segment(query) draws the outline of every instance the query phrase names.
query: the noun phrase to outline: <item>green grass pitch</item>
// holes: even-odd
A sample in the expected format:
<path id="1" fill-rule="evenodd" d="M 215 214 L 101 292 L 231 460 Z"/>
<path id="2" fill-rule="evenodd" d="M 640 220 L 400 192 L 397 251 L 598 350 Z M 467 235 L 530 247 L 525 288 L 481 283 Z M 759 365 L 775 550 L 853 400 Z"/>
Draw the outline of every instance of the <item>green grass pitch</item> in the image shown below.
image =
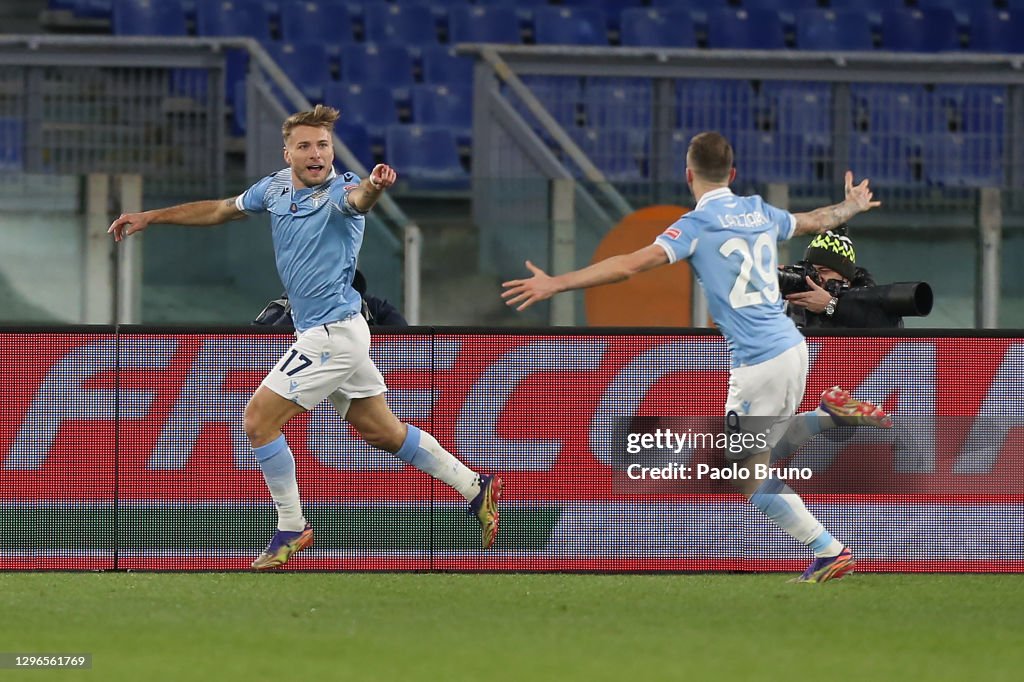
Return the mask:
<path id="1" fill-rule="evenodd" d="M 0 670 L 0 680 L 194 681 L 207 680 L 387 681 L 450 680 L 739 680 L 858 679 L 881 680 L 1024 680 L 1024 575 L 900 575 L 858 574 L 824 585 L 788 585 L 786 574 L 727 575 L 246 574 L 0 573 L 0 653 L 93 653 L 91 671 Z"/>

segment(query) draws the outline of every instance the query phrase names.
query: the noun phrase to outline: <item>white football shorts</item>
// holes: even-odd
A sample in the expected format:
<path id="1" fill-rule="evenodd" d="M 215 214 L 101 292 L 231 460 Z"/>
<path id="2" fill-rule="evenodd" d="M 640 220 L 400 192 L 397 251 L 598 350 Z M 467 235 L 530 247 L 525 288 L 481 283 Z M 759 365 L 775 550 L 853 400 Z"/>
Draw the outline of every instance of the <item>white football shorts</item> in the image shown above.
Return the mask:
<path id="1" fill-rule="evenodd" d="M 355 315 L 345 320 L 317 326 L 298 334 L 297 339 L 265 378 L 261 385 L 307 409 L 311 409 L 328 397 L 341 416 L 346 416 L 351 399 L 371 397 L 385 393 L 387 389 L 382 375 L 369 356 L 370 334 L 366 321 L 361 315 Z"/>
<path id="2" fill-rule="evenodd" d="M 731 421 L 738 420 L 738 430 L 747 433 L 765 433 L 767 449 L 771 449 L 779 442 L 804 395 L 808 370 L 808 352 L 806 342 L 802 341 L 777 356 L 758 364 L 733 368 L 730 373 L 728 395 L 725 406 L 728 427 L 732 427 Z M 727 458 L 732 460 L 745 459 L 756 451 L 749 451 L 741 453 L 727 452 Z"/>

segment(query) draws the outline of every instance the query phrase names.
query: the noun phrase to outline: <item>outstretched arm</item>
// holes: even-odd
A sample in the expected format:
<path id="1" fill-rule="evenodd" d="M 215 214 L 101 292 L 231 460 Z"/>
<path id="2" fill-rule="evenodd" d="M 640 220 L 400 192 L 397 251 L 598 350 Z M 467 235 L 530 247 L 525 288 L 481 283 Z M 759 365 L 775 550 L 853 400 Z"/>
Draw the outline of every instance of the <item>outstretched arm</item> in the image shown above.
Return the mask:
<path id="1" fill-rule="evenodd" d="M 531 278 L 507 281 L 502 285 L 506 290 L 501 294 L 508 306 L 517 306 L 517 310 L 521 311 L 537 302 L 545 300 L 557 293 L 621 281 L 633 275 L 668 263 L 669 259 L 666 251 L 655 243 L 631 253 L 614 256 L 581 269 L 553 277 L 548 275 L 529 261 L 525 263 L 533 274 Z"/>
<path id="2" fill-rule="evenodd" d="M 378 164 L 373 169 L 368 177 L 363 179 L 358 187 L 350 191 L 348 195 L 348 203 L 360 213 L 367 213 L 375 204 L 385 189 L 393 185 L 397 177 L 396 171 L 386 164 Z"/>
<path id="3" fill-rule="evenodd" d="M 869 188 L 867 179 L 862 180 L 857 186 L 853 186 L 853 175 L 851 171 L 847 171 L 845 178 L 846 199 L 840 203 L 824 207 L 809 212 L 793 214 L 796 219 L 796 227 L 794 235 L 817 234 L 833 229 L 846 222 L 856 215 L 881 205 L 880 201 L 873 201 L 873 195 Z"/>
<path id="4" fill-rule="evenodd" d="M 114 235 L 115 241 L 120 241 L 127 236 L 144 230 L 151 224 L 172 224 L 194 226 L 210 226 L 245 217 L 245 213 L 236 207 L 235 198 L 193 202 L 170 207 L 137 213 L 123 214 L 112 223 L 107 232 Z"/>

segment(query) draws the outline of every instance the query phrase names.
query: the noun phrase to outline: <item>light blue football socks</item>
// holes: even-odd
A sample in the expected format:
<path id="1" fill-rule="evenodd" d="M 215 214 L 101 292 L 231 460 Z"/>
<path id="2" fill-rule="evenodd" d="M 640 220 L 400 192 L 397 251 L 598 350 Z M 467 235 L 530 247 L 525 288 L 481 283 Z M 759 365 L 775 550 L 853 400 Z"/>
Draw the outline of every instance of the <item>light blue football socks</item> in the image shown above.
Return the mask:
<path id="1" fill-rule="evenodd" d="M 295 532 L 303 530 L 306 522 L 302 513 L 296 477 L 295 459 L 282 432 L 278 438 L 265 445 L 252 449 L 273 499 L 278 513 L 278 530 Z"/>

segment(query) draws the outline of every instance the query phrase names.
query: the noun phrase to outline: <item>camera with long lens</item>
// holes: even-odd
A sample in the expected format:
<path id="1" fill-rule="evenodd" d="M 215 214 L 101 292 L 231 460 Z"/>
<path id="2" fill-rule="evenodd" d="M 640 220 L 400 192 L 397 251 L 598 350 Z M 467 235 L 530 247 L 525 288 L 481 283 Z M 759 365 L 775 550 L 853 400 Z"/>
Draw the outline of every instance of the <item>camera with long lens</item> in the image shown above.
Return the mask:
<path id="1" fill-rule="evenodd" d="M 842 296 L 842 301 L 858 302 L 867 305 L 875 306 L 887 313 L 903 317 L 916 316 L 927 316 L 931 312 L 933 305 L 933 290 L 927 282 L 899 282 L 885 285 L 865 287 L 850 287 L 844 282 L 836 279 L 822 280 L 815 266 L 807 261 L 801 261 L 795 264 L 783 266 L 779 269 L 778 277 L 781 294 L 785 296 L 810 290 L 805 278 L 810 277 L 813 282 L 836 297 Z"/>
<path id="2" fill-rule="evenodd" d="M 843 295 L 843 301 L 860 302 L 864 304 L 876 306 L 887 313 L 901 317 L 918 316 L 927 316 L 931 312 L 933 305 L 933 290 L 927 282 L 899 282 L 871 287 L 857 287 L 848 289 Z"/>
<path id="3" fill-rule="evenodd" d="M 843 282 L 835 279 L 825 280 L 823 281 L 814 265 L 807 261 L 800 261 L 795 264 L 780 267 L 778 274 L 779 286 L 782 296 L 809 291 L 810 288 L 806 281 L 807 276 L 817 285 L 823 288 L 833 296 L 837 296 L 849 286 Z"/>

